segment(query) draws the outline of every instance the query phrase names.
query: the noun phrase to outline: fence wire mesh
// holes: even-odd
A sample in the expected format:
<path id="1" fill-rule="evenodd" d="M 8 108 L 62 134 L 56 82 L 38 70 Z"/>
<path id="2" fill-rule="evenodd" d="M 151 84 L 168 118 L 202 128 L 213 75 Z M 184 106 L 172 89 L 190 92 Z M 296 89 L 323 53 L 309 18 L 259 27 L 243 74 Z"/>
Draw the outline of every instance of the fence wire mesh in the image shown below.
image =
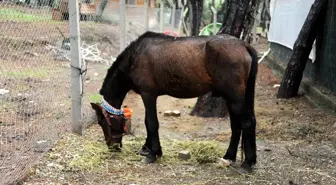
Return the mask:
<path id="1" fill-rule="evenodd" d="M 0 133 L 0 184 L 11 184 L 25 177 L 40 157 L 52 147 L 62 133 L 71 130 L 70 51 L 68 0 L 46 0 L 36 1 L 14 0 L 1 0 L 0 5 Z M 124 37 L 126 45 L 125 47 L 146 31 L 145 19 L 148 14 L 148 30 L 160 32 L 160 8 L 149 7 L 147 13 L 144 5 L 125 5 L 125 22 L 120 23 L 120 2 L 109 1 L 102 15 L 98 16 L 101 0 L 90 1 L 80 5 L 80 35 L 81 51 L 85 72 L 83 78 L 84 93 L 83 98 L 83 120 L 84 128 L 95 121 L 95 116 L 89 102 L 101 102 L 99 91 L 108 69 L 120 52 L 120 40 Z M 173 30 L 172 17 L 172 9 L 164 7 L 164 26 L 162 31 L 169 34 Z M 180 10 L 176 10 L 174 32 L 179 33 Z M 125 33 L 121 33 L 121 26 L 125 26 Z"/>
<path id="2" fill-rule="evenodd" d="M 145 4 L 139 5 L 126 4 L 124 14 L 125 18 L 125 22 L 120 22 L 121 15 L 120 4 L 119 2 L 108 1 L 101 17 L 81 21 L 81 25 L 80 32 L 83 55 L 84 66 L 87 66 L 87 72 L 84 78 L 84 85 L 83 108 L 84 115 L 83 122 L 87 126 L 95 120 L 95 116 L 90 105 L 90 102 L 100 102 L 101 98 L 99 91 L 106 74 L 107 70 L 114 61 L 120 52 L 120 40 L 125 39 L 125 48 L 133 41 L 146 31 L 146 14 L 148 17 L 148 30 L 151 31 L 160 32 L 160 8 L 147 7 L 148 14 L 144 5 Z M 170 33 L 173 28 L 172 19 L 172 9 L 165 7 L 164 10 L 164 25 L 163 32 Z M 176 15 L 174 28 L 174 32 L 178 34 L 179 23 L 181 14 L 181 9 L 176 10 Z M 99 12 L 100 0 L 95 3 L 96 12 Z M 125 26 L 125 33 L 121 33 L 121 27 Z"/>
<path id="3" fill-rule="evenodd" d="M 70 76 L 68 55 L 70 50 L 67 40 L 68 30 L 68 23 L 56 21 L 49 3 L 46 0 L 39 4 L 31 3 L 27 4 L 20 0 L 12 1 L 3 1 L 0 1 L 0 123 L 0 184 L 9 184 L 25 177 L 29 170 L 39 157 L 51 147 L 58 137 L 59 133 L 63 132 L 69 127 L 70 113 Z"/>

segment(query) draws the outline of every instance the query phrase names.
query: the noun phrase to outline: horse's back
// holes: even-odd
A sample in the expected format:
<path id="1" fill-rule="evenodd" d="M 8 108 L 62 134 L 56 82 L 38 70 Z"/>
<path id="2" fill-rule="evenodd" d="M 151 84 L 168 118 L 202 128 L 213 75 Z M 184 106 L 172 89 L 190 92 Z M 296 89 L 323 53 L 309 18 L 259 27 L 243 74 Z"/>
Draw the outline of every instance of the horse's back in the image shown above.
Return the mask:
<path id="1" fill-rule="evenodd" d="M 206 39 L 187 39 L 185 40 L 179 40 L 171 42 L 166 42 L 149 46 L 146 52 L 148 67 L 151 67 L 150 75 L 157 86 L 163 94 L 167 94 L 181 98 L 188 98 L 197 96 L 210 92 L 212 87 L 211 80 L 204 65 L 204 61 L 206 57 L 204 51 L 204 44 L 206 43 Z"/>
<path id="2" fill-rule="evenodd" d="M 161 42 L 150 43 L 145 47 L 143 49 L 135 65 L 134 69 L 138 71 L 133 74 L 138 74 L 133 78 L 139 86 L 147 86 L 147 89 L 157 89 L 159 94 L 166 94 L 180 98 L 186 98 L 197 97 L 215 89 L 219 81 L 230 81 L 235 74 L 238 74 L 231 69 L 237 70 L 236 67 L 241 68 L 238 64 L 232 64 L 232 61 L 238 61 L 239 55 L 233 55 L 231 51 L 238 52 L 242 47 L 238 40 L 227 36 L 212 36 L 210 37 L 205 37 L 185 38 L 173 40 L 164 40 Z M 223 72 L 226 76 L 221 75 Z"/>

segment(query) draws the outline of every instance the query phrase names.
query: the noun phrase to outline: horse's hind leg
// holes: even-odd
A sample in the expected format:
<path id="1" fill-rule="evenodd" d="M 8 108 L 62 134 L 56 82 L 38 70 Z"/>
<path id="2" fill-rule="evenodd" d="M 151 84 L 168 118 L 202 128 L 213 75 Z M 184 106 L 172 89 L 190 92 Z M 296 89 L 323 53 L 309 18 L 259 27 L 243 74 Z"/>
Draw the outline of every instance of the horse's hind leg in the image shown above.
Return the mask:
<path id="1" fill-rule="evenodd" d="M 251 166 L 256 163 L 256 153 L 255 134 L 255 130 L 256 124 L 253 111 L 249 111 L 245 103 L 240 103 L 244 101 L 239 101 L 239 103 L 232 103 L 228 103 L 228 107 L 230 112 L 231 126 L 232 134 L 230 144 L 226 154 L 225 153 L 224 159 L 234 160 L 236 157 L 237 150 L 239 142 L 240 134 L 242 131 L 242 141 L 245 155 L 245 159 L 242 165 L 243 168 L 251 172 Z"/>
<path id="2" fill-rule="evenodd" d="M 251 166 L 255 164 L 256 162 L 256 122 L 254 112 L 253 110 L 249 110 L 246 117 L 245 118 L 242 123 L 242 131 L 243 129 L 242 136 L 243 145 L 245 156 L 245 160 L 242 165 L 243 168 L 248 169 L 250 170 Z"/>
<path id="3" fill-rule="evenodd" d="M 241 132 L 240 121 L 239 123 L 239 118 L 232 109 L 232 105 L 228 103 L 228 107 L 230 118 L 231 132 L 232 132 L 230 140 L 230 143 L 226 153 L 223 158 L 228 160 L 235 161 L 236 161 L 237 150 L 238 148 Z"/>

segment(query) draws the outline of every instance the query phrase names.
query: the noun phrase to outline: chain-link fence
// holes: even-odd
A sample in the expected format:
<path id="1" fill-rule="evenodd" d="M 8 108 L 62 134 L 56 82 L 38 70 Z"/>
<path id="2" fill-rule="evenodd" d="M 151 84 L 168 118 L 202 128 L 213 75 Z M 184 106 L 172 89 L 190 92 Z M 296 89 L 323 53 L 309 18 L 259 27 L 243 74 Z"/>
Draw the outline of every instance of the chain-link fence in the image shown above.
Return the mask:
<path id="1" fill-rule="evenodd" d="M 0 184 L 10 184 L 24 178 L 43 153 L 49 150 L 63 132 L 71 131 L 71 72 L 70 29 L 68 0 L 0 0 L 0 146 Z M 89 102 L 100 102 L 99 90 L 108 69 L 122 49 L 120 43 L 124 37 L 126 46 L 147 30 L 170 33 L 171 29 L 178 34 L 180 23 L 181 9 L 175 11 L 176 15 L 173 19 L 174 10 L 166 7 L 162 15 L 159 8 L 146 8 L 144 4 L 138 5 L 125 5 L 123 12 L 119 2 L 109 1 L 101 17 L 97 17 L 101 0 L 81 3 L 79 7 L 80 21 L 80 51 L 82 59 L 83 82 L 82 109 L 84 129 L 95 118 Z M 160 15 L 164 16 L 164 24 L 160 24 Z M 125 15 L 124 22 L 120 22 L 121 15 Z M 125 32 L 120 32 L 124 26 Z"/>
<path id="2" fill-rule="evenodd" d="M 92 102 L 100 102 L 101 98 L 99 91 L 106 74 L 107 70 L 121 51 L 142 34 L 147 30 L 169 34 L 174 30 L 175 35 L 180 33 L 179 29 L 181 17 L 181 9 L 175 10 L 175 21 L 174 28 L 172 23 L 173 19 L 172 16 L 174 12 L 170 7 L 163 7 L 163 26 L 161 26 L 160 12 L 161 10 L 159 6 L 155 8 L 150 6 L 146 7 L 146 3 L 135 5 L 130 4 L 120 5 L 120 2 L 108 1 L 101 17 L 97 18 L 100 22 L 94 21 L 82 21 L 80 30 L 81 42 L 82 46 L 84 49 L 83 57 L 86 58 L 84 66 L 87 66 L 87 71 L 84 78 L 84 92 L 83 101 L 84 113 L 83 124 L 90 124 L 95 116 L 91 110 L 89 103 Z M 99 12 L 99 5 L 102 1 L 96 1 L 95 7 L 97 12 Z"/>
<path id="3" fill-rule="evenodd" d="M 55 21 L 55 12 L 52 11 L 52 5 L 43 0 L 38 4 L 32 1 L 29 3 L 25 3 L 26 1 L 15 0 L 9 1 L 2 0 L 0 3 L 0 184 L 9 184 L 15 180 L 23 178 L 41 154 L 48 150 L 55 141 L 60 133 L 65 131 L 69 128 L 70 118 L 70 82 L 68 53 L 70 49 L 67 40 L 68 30 L 68 23 Z"/>

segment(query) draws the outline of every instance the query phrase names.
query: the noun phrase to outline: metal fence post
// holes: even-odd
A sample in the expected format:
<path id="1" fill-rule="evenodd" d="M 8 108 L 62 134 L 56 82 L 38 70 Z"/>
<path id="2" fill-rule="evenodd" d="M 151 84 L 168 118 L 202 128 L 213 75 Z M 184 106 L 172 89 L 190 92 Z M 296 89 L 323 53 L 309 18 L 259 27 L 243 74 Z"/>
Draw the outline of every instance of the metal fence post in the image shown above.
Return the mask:
<path id="1" fill-rule="evenodd" d="M 258 10 L 257 10 L 259 6 L 257 4 L 254 10 L 254 13 L 253 14 L 255 19 L 254 20 L 252 31 L 252 44 L 255 45 L 257 41 L 256 42 L 257 32 L 257 25 L 259 21 L 257 20 L 257 16 Z M 256 2 L 259 3 L 259 1 Z"/>
<path id="2" fill-rule="evenodd" d="M 172 18 L 171 21 L 172 19 L 172 26 L 171 35 L 174 35 L 175 23 L 176 5 L 175 3 L 170 3 L 172 7 L 172 16 L 171 14 Z"/>
<path id="3" fill-rule="evenodd" d="M 178 7 L 181 7 L 180 12 L 181 10 L 179 24 L 178 29 L 179 35 L 182 35 L 183 31 L 182 24 L 183 24 L 184 14 L 184 9 L 185 11 L 183 3 L 182 4 L 181 0 L 178 0 Z"/>
<path id="4" fill-rule="evenodd" d="M 120 54 L 123 51 L 126 45 L 126 26 L 125 9 L 125 0 L 120 0 L 120 21 L 119 19 L 120 23 L 119 22 L 120 26 L 120 35 L 121 33 L 120 42 Z"/>
<path id="5" fill-rule="evenodd" d="M 148 31 L 149 29 L 149 11 L 148 13 L 149 10 L 148 5 L 149 7 L 148 0 L 145 0 L 144 7 L 145 5 L 145 30 Z"/>
<path id="6" fill-rule="evenodd" d="M 217 12 L 214 6 L 211 6 L 211 10 L 213 13 L 213 26 L 214 24 L 213 31 L 213 35 L 216 35 L 217 31 L 216 28 L 217 30 Z"/>
<path id="7" fill-rule="evenodd" d="M 82 135 L 83 131 L 82 124 L 82 85 L 83 87 L 82 80 L 82 62 L 80 44 L 79 9 L 79 5 L 78 0 L 70 0 L 69 3 L 69 18 L 71 53 L 71 88 L 72 110 L 72 131 L 77 134 Z"/>
<path id="8" fill-rule="evenodd" d="M 160 5 L 160 32 L 162 33 L 164 29 L 164 16 L 163 18 L 164 14 L 164 4 L 163 0 L 161 0 Z"/>

